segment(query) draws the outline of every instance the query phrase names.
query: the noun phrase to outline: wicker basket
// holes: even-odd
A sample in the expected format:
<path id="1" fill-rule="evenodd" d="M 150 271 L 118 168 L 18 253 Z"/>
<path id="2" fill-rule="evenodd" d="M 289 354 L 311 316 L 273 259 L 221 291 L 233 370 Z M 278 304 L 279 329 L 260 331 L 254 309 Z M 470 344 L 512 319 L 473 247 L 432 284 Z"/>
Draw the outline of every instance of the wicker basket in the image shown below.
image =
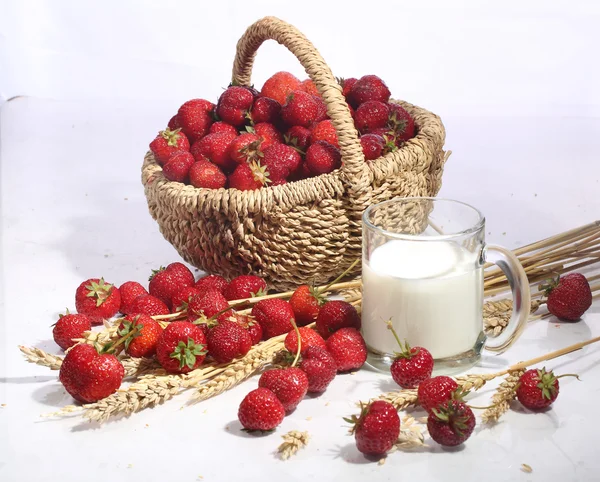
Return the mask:
<path id="1" fill-rule="evenodd" d="M 440 189 L 443 166 L 448 154 L 443 149 L 445 130 L 439 117 L 423 109 L 401 101 L 395 101 L 404 107 L 414 118 L 419 133 L 397 150 L 369 163 L 365 162 L 357 132 L 340 87 L 330 69 L 312 43 L 294 27 L 274 17 L 266 17 L 251 25 L 238 42 L 232 77 L 239 85 L 250 85 L 253 61 L 258 48 L 265 40 L 272 39 L 285 46 L 298 58 L 325 101 L 339 140 L 343 164 L 341 168 L 329 174 L 254 191 L 200 189 L 167 180 L 151 152 L 146 154 L 142 170 L 142 179 L 151 215 L 157 221 L 164 236 L 187 262 L 205 271 L 229 277 L 251 273 L 265 277 L 273 288 L 288 289 L 303 283 L 324 283 L 335 277 L 361 255 L 361 215 L 368 205 L 396 197 L 419 196 L 435 196 Z"/>

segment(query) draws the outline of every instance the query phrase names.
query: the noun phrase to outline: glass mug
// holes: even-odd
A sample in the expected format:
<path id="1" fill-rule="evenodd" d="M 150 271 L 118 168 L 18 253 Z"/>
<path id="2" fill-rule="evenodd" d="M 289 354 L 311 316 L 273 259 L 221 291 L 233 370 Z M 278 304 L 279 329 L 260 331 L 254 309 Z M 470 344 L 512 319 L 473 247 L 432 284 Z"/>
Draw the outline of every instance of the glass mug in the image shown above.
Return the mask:
<path id="1" fill-rule="evenodd" d="M 371 206 L 363 213 L 362 304 L 362 332 L 369 351 L 368 364 L 377 369 L 388 370 L 399 347 L 386 322 L 390 320 L 400 339 L 406 339 L 411 346 L 422 346 L 430 351 L 435 361 L 436 371 L 458 369 L 472 365 L 479 360 L 483 348 L 498 352 L 504 351 L 515 341 L 525 328 L 529 314 L 530 300 L 529 284 L 523 268 L 514 254 L 504 248 L 484 245 L 485 219 L 479 211 L 470 205 L 457 201 L 425 197 L 395 199 Z M 486 261 L 496 264 L 506 275 L 512 291 L 513 313 L 505 330 L 498 337 L 486 339 L 483 328 L 484 265 Z"/>

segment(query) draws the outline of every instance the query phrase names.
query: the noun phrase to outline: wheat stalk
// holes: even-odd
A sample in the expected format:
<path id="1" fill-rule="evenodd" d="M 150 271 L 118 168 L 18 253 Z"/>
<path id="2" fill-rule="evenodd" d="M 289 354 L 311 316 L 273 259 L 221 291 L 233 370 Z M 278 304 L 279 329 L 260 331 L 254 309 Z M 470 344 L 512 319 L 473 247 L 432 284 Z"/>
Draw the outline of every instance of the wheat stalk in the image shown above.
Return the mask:
<path id="1" fill-rule="evenodd" d="M 525 373 L 525 369 L 520 369 L 508 373 L 503 381 L 498 388 L 496 392 L 492 397 L 492 406 L 484 411 L 482 415 L 482 421 L 485 423 L 496 423 L 500 417 L 510 409 L 510 403 L 516 398 L 516 392 L 520 378 Z"/>
<path id="2" fill-rule="evenodd" d="M 373 401 L 382 400 L 389 402 L 399 411 L 412 406 L 417 406 L 418 404 L 417 389 L 404 389 L 402 390 L 384 393 L 366 403 L 361 401 L 356 404 L 359 406 L 363 406 Z"/>
<path id="3" fill-rule="evenodd" d="M 308 432 L 301 432 L 296 430 L 292 430 L 282 436 L 283 441 L 278 447 L 277 451 L 281 458 L 281 459 L 286 460 L 297 453 L 300 449 L 307 445 L 310 438 Z"/>
<path id="4" fill-rule="evenodd" d="M 415 448 L 421 447 L 425 445 L 424 428 L 422 424 L 418 423 L 416 419 L 410 415 L 405 415 L 401 421 L 401 430 L 398 439 L 388 453 L 392 453 L 398 450 L 409 450 Z"/>
<path id="5" fill-rule="evenodd" d="M 483 308 L 484 328 L 484 332 L 489 336 L 495 337 L 501 334 L 508 324 L 512 315 L 513 305 L 512 300 L 505 299 L 507 300 L 489 301 L 485 302 Z M 542 303 L 542 300 L 532 300 L 530 308 L 530 314 L 534 314 L 539 308 Z"/>
<path id="6" fill-rule="evenodd" d="M 33 347 L 19 346 L 20 351 L 24 354 L 25 358 L 29 363 L 33 363 L 38 365 L 47 367 L 53 370 L 59 370 L 63 362 L 63 358 L 59 356 L 50 354 L 38 348 Z"/>

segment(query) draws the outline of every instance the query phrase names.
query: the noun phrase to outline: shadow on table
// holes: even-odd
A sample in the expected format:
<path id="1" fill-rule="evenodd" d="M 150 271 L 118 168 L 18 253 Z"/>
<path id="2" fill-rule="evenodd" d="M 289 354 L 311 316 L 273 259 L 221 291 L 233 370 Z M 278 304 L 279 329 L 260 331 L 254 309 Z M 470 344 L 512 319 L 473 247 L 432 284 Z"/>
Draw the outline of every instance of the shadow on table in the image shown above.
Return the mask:
<path id="1" fill-rule="evenodd" d="M 33 399 L 39 403 L 51 407 L 62 408 L 63 406 L 72 404 L 75 402 L 59 382 L 45 385 L 38 388 L 32 394 Z M 52 380 L 56 381 L 56 377 Z"/>
<path id="2" fill-rule="evenodd" d="M 25 384 L 38 383 L 42 383 L 50 381 L 56 381 L 57 377 L 55 376 L 27 376 L 25 377 L 0 377 L 0 383 L 11 384 Z"/>
<path id="3" fill-rule="evenodd" d="M 238 437 L 245 438 L 252 438 L 268 436 L 272 434 L 269 430 L 268 432 L 254 431 L 250 432 L 245 430 L 239 421 L 240 420 L 234 420 L 224 425 L 224 430 L 233 435 Z"/>

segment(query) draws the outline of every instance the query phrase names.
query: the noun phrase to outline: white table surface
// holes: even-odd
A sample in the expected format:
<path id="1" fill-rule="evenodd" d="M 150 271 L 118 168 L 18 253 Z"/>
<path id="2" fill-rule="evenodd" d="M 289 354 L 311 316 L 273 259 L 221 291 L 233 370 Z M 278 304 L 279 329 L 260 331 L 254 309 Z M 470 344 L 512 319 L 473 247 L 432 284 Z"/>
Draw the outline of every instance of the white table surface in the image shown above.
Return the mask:
<path id="1" fill-rule="evenodd" d="M 39 416 L 72 402 L 57 380 L 57 373 L 25 363 L 16 345 L 34 345 L 58 354 L 52 339 L 50 326 L 65 307 L 73 308 L 75 287 L 85 278 L 101 276 L 117 285 L 131 278 L 144 282 L 152 268 L 179 259 L 174 249 L 163 239 L 148 213 L 140 179 L 140 166 L 149 141 L 177 107 L 176 103 L 108 102 L 71 103 L 18 97 L 1 107 L 1 239 L 0 338 L 0 481 L 181 480 L 284 480 L 358 480 L 365 476 L 372 480 L 460 480 L 464 481 L 547 480 L 575 481 L 599 479 L 597 397 L 600 392 L 600 346 L 593 345 L 546 365 L 560 372 L 578 372 L 584 380 L 562 379 L 560 397 L 551 411 L 534 415 L 511 410 L 495 428 L 479 428 L 461 450 L 446 451 L 429 441 L 427 449 L 412 453 L 394 452 L 381 467 L 358 453 L 341 417 L 356 412 L 355 402 L 395 388 L 389 377 L 366 370 L 338 377 L 321 397 L 305 399 L 271 436 L 256 437 L 240 432 L 236 409 L 243 396 L 258 384 L 255 377 L 221 396 L 190 407 L 185 393 L 164 405 L 100 427 L 77 418 L 44 419 Z M 592 118 L 445 118 L 448 134 L 447 147 L 455 151 L 448 163 L 440 196 L 462 199 L 482 209 L 488 218 L 488 241 L 513 248 L 600 218 L 599 178 L 600 120 Z M 560 324 L 545 320 L 532 322 L 519 342 L 504 355 L 484 358 L 480 371 L 494 370 L 600 334 L 600 303 L 596 303 L 579 324 Z M 311 443 L 290 461 L 282 462 L 273 455 L 282 435 L 291 429 L 308 430 Z M 495 384 L 472 400 L 485 405 Z M 522 462 L 531 465 L 533 474 L 520 471 Z"/>

